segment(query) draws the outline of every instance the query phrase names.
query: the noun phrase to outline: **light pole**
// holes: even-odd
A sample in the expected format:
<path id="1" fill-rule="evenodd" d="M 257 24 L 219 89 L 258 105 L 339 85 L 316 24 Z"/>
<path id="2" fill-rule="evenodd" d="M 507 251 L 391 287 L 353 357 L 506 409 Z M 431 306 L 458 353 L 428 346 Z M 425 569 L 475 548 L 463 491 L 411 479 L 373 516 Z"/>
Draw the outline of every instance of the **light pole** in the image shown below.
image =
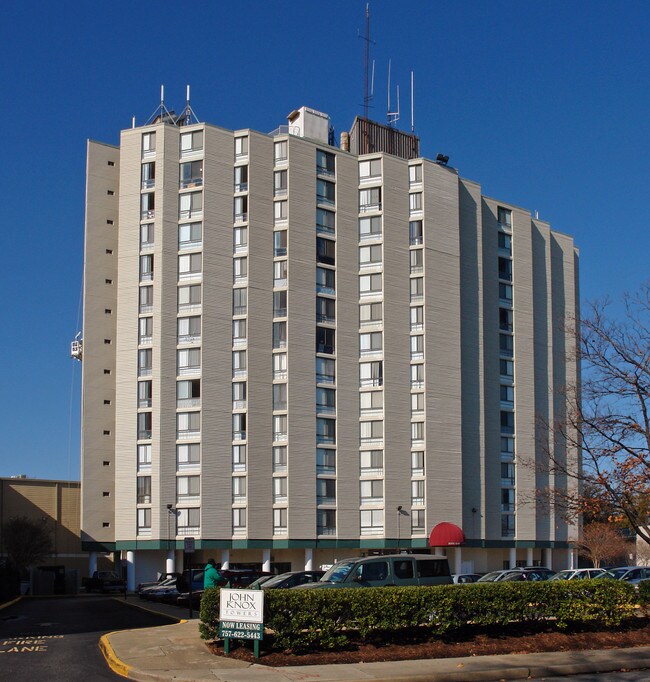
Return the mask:
<path id="1" fill-rule="evenodd" d="M 171 534 L 170 527 L 171 517 L 176 515 L 177 509 L 171 504 L 167 504 L 167 509 L 168 513 L 167 520 L 167 549 L 166 572 L 170 572 L 169 569 L 170 550 L 171 542 Z"/>
<path id="2" fill-rule="evenodd" d="M 397 548 L 397 553 L 400 554 L 401 534 L 401 523 L 402 505 L 397 506 L 397 528 L 398 532 L 397 537 L 398 542 L 397 543 L 398 547 Z"/>

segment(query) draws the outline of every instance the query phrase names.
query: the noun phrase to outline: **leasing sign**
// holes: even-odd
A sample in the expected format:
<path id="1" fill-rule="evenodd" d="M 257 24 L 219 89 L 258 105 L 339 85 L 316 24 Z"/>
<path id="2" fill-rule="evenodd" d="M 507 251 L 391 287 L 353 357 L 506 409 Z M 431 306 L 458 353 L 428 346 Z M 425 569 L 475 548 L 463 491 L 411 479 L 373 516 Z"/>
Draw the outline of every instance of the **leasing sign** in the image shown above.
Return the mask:
<path id="1" fill-rule="evenodd" d="M 262 590 L 222 589 L 220 591 L 220 612 L 219 635 L 222 638 L 261 640 L 263 636 L 263 628 L 264 594 Z"/>

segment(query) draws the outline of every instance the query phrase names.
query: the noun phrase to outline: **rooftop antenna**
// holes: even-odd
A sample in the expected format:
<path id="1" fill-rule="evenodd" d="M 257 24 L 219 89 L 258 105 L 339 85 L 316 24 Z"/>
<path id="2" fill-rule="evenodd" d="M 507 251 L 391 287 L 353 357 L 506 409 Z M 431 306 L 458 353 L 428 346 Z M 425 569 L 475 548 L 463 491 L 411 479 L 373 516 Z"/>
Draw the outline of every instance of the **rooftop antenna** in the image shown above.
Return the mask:
<path id="1" fill-rule="evenodd" d="M 388 103 L 387 118 L 389 126 L 395 126 L 400 117 L 399 87 L 398 85 L 396 89 L 397 97 L 397 111 L 391 111 L 390 93 L 391 87 L 390 83 L 391 65 L 391 60 L 389 60 L 388 73 Z"/>
<path id="2" fill-rule="evenodd" d="M 176 125 L 176 121 L 174 115 L 166 108 L 164 101 L 164 85 L 161 85 L 160 90 L 160 103 L 144 125 L 149 125 L 157 119 L 163 122 L 169 122 Z"/>
<path id="3" fill-rule="evenodd" d="M 366 5 L 366 31 L 365 36 L 358 35 L 365 41 L 364 75 L 364 98 L 363 102 L 364 110 L 364 118 L 368 118 L 369 103 L 374 98 L 374 59 L 372 66 L 372 81 L 369 88 L 369 76 L 370 54 L 370 45 L 375 43 L 370 38 L 370 21 L 369 2 Z"/>
<path id="4" fill-rule="evenodd" d="M 414 133 L 414 73 L 415 72 L 411 71 L 411 129 L 413 135 Z"/>
<path id="5" fill-rule="evenodd" d="M 184 113 L 183 118 L 183 125 L 190 125 L 193 123 L 200 123 L 190 104 L 190 87 L 189 83 L 186 87 L 186 104 Z"/>

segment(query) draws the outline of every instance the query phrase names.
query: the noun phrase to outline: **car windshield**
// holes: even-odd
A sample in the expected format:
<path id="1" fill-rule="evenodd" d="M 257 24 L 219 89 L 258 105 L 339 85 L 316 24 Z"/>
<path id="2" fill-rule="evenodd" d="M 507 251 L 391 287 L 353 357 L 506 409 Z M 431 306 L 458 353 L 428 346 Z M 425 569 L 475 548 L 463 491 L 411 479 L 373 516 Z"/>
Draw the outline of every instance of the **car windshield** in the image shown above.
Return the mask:
<path id="1" fill-rule="evenodd" d="M 476 581 L 479 582 L 489 582 L 493 581 L 499 576 L 502 574 L 502 571 L 493 571 L 482 576 Z"/>
<path id="2" fill-rule="evenodd" d="M 341 561 L 330 568 L 319 581 L 324 582 L 334 582 L 336 583 L 345 581 L 356 562 L 354 561 Z"/>
<path id="3" fill-rule="evenodd" d="M 283 581 L 293 574 L 289 572 L 287 573 L 280 574 L 276 576 L 272 576 L 267 580 L 261 582 L 266 587 L 272 587 Z"/>
<path id="4" fill-rule="evenodd" d="M 573 571 L 569 570 L 565 570 L 557 573 L 550 578 L 550 580 L 565 580 L 569 579 L 570 576 Z"/>
<path id="5" fill-rule="evenodd" d="M 627 568 L 619 568 L 615 569 L 610 569 L 610 573 L 614 576 L 614 578 L 619 580 L 621 579 L 628 573 L 629 569 Z"/>

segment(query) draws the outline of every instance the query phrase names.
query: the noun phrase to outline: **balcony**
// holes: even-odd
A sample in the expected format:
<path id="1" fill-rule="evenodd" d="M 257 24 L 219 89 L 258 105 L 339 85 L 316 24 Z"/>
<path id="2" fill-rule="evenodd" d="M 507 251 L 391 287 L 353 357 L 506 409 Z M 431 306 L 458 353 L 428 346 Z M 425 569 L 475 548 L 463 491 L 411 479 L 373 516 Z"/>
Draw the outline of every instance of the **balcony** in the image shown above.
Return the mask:
<path id="1" fill-rule="evenodd" d="M 245 211 L 241 213 L 235 213 L 234 216 L 234 222 L 237 223 L 244 223 L 248 221 L 248 215 Z"/>
<path id="2" fill-rule="evenodd" d="M 152 368 L 150 367 L 139 367 L 138 370 L 138 376 L 140 377 L 147 376 L 151 376 L 152 374 Z"/>
<path id="3" fill-rule="evenodd" d="M 273 435 L 273 442 L 287 442 L 288 440 L 288 433 L 286 432 L 274 432 Z"/>
<path id="4" fill-rule="evenodd" d="M 246 431 L 233 431 L 232 436 L 232 440 L 237 442 L 246 440 Z"/>
<path id="5" fill-rule="evenodd" d="M 192 178 L 180 181 L 180 189 L 185 189 L 201 187 L 203 186 L 203 177 L 195 177 L 197 178 Z"/>
<path id="6" fill-rule="evenodd" d="M 359 206 L 359 212 L 361 213 L 374 212 L 378 212 L 382 210 L 382 202 L 377 202 L 375 203 L 363 204 Z"/>
<path id="7" fill-rule="evenodd" d="M 360 387 L 378 387 L 383 385 L 383 377 L 379 377 L 375 378 L 360 378 Z"/>
<path id="8" fill-rule="evenodd" d="M 194 250 L 201 249 L 203 245 L 202 242 L 202 238 L 197 240 L 180 242 L 179 245 L 179 251 Z"/>
<path id="9" fill-rule="evenodd" d="M 151 336 L 141 336 L 139 340 L 139 345 L 142 346 L 152 345 L 153 337 Z"/>
<path id="10" fill-rule="evenodd" d="M 201 334 L 186 334 L 184 335 L 179 335 L 177 339 L 177 344 L 193 344 L 200 343 L 201 339 Z"/>
<path id="11" fill-rule="evenodd" d="M 248 190 L 248 183 L 246 182 L 244 183 L 236 183 L 234 186 L 234 192 L 237 193 L 247 192 Z"/>
<path id="12" fill-rule="evenodd" d="M 384 533 L 384 525 L 380 526 L 362 527 L 361 526 L 360 533 L 361 536 L 382 536 Z"/>
<path id="13" fill-rule="evenodd" d="M 184 366 L 178 368 L 178 376 L 189 376 L 193 375 L 200 374 L 201 370 L 201 366 Z"/>
<path id="14" fill-rule="evenodd" d="M 320 536 L 336 536 L 336 526 L 317 526 L 317 534 Z"/>
<path id="15" fill-rule="evenodd" d="M 317 414 L 330 415 L 336 415 L 336 406 L 317 404 L 316 409 Z"/>
<path id="16" fill-rule="evenodd" d="M 142 210 L 141 213 L 141 220 L 147 220 L 154 219 L 155 217 L 155 210 Z"/>
<path id="17" fill-rule="evenodd" d="M 177 408 L 189 408 L 200 407 L 201 403 L 200 397 L 193 397 L 187 398 L 177 399 Z"/>
<path id="18" fill-rule="evenodd" d="M 316 292 L 334 296 L 336 295 L 336 291 L 334 287 L 329 286 L 321 284 L 316 284 Z"/>
<path id="19" fill-rule="evenodd" d="M 336 504 L 336 497 L 317 496 L 317 505 L 331 506 L 335 506 Z"/>
<path id="20" fill-rule="evenodd" d="M 196 440 L 200 439 L 201 434 L 200 430 L 185 430 L 183 431 L 177 431 L 177 440 Z"/>
<path id="21" fill-rule="evenodd" d="M 152 436 L 152 433 L 151 429 L 143 429 L 138 431 L 137 436 L 138 440 L 150 440 Z"/>

